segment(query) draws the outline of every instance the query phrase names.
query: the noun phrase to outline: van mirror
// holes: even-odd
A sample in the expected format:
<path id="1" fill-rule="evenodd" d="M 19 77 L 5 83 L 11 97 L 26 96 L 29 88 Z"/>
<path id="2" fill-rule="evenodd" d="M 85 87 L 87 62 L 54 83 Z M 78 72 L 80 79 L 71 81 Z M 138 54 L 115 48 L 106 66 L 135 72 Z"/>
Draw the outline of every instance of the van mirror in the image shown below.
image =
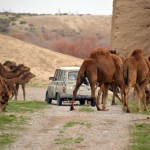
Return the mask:
<path id="1" fill-rule="evenodd" d="M 50 78 L 48 79 L 53 81 L 54 79 L 54 77 L 48 77 Z"/>

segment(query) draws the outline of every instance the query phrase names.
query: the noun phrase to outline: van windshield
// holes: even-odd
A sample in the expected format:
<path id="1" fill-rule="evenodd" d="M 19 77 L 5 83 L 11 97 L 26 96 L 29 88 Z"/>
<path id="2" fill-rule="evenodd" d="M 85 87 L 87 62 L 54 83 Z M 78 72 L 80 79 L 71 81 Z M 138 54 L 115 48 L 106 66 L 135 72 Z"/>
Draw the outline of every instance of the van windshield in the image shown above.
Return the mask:
<path id="1" fill-rule="evenodd" d="M 72 71 L 68 73 L 68 79 L 71 80 L 76 80 L 77 79 L 78 71 Z"/>

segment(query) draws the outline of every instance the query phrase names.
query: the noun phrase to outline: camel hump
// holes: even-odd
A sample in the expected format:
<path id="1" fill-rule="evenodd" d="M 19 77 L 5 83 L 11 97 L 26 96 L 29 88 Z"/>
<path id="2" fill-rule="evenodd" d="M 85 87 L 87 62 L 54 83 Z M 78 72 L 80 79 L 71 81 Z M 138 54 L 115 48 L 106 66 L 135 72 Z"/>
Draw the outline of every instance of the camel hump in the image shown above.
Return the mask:
<path id="1" fill-rule="evenodd" d="M 120 69 L 123 63 L 121 58 L 118 56 L 114 54 L 111 54 L 111 55 L 113 59 L 117 70 L 121 70 Z"/>
<path id="2" fill-rule="evenodd" d="M 107 56 L 105 57 L 110 56 L 110 52 L 106 49 L 103 48 L 99 48 L 97 49 L 92 50 L 91 55 L 90 53 L 90 58 L 98 58 L 102 56 Z"/>
<path id="3" fill-rule="evenodd" d="M 140 49 L 135 49 L 131 55 L 133 57 L 137 59 L 139 59 L 143 57 L 143 51 Z"/>

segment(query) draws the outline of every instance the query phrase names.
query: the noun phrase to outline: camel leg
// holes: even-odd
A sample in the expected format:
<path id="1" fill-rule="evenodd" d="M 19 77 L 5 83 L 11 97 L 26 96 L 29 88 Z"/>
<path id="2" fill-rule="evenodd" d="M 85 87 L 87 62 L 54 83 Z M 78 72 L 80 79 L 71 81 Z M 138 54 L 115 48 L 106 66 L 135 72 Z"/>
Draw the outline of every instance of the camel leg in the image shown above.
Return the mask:
<path id="1" fill-rule="evenodd" d="M 15 99 L 16 101 L 18 97 L 19 85 L 19 84 L 16 84 L 16 90 Z"/>
<path id="2" fill-rule="evenodd" d="M 103 99 L 103 103 L 102 110 L 104 111 L 108 111 L 107 107 L 106 106 L 106 100 L 108 96 L 108 88 L 109 84 L 104 84 L 104 90 L 103 95 L 104 93 Z"/>
<path id="3" fill-rule="evenodd" d="M 123 107 L 123 111 L 127 111 L 125 112 L 130 113 L 130 111 L 128 105 L 128 94 L 131 88 L 131 86 L 129 86 L 125 88 L 124 91 L 124 97 L 123 104 L 124 102 Z"/>
<path id="4" fill-rule="evenodd" d="M 138 98 L 137 111 L 140 112 L 141 112 L 141 102 L 142 96 L 142 92 L 139 87 L 140 86 L 136 86 L 137 94 Z"/>
<path id="5" fill-rule="evenodd" d="M 70 111 L 76 110 L 74 108 L 74 103 L 77 93 L 78 90 L 82 83 L 82 81 L 80 80 L 78 81 L 77 82 L 75 89 L 73 91 L 73 98 L 71 102 Z"/>
<path id="6" fill-rule="evenodd" d="M 144 111 L 148 111 L 147 110 L 146 98 L 145 89 L 146 86 L 149 82 L 149 80 L 146 80 L 141 83 L 143 84 L 140 84 L 140 91 L 142 95 L 141 97 L 141 101 L 143 98 L 144 107 Z M 140 106 L 141 105 L 137 106 L 140 107 Z"/>
<path id="7" fill-rule="evenodd" d="M 97 102 L 96 95 L 95 96 L 96 87 L 95 89 L 95 84 L 93 84 L 95 83 L 91 84 L 91 96 L 95 103 L 97 108 L 97 111 L 100 111 L 101 110 Z"/>
<path id="8" fill-rule="evenodd" d="M 121 103 L 122 101 L 122 100 L 119 96 L 117 92 L 115 95 L 120 101 Z"/>
<path id="9" fill-rule="evenodd" d="M 101 88 L 98 90 L 97 103 L 99 106 L 100 104 L 100 97 L 102 93 L 102 89 Z"/>
<path id="10" fill-rule="evenodd" d="M 25 84 L 22 84 L 23 95 L 24 101 L 25 99 L 26 94 L 25 89 Z"/>

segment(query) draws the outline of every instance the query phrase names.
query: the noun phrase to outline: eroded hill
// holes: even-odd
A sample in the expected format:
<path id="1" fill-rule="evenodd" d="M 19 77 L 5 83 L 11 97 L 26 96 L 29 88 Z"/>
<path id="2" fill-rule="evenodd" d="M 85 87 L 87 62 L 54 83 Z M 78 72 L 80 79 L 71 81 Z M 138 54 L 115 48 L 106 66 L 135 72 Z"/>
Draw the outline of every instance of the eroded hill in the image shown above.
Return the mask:
<path id="1" fill-rule="evenodd" d="M 75 15 L 40 15 L 32 16 L 28 15 L 10 14 L 0 14 L 0 33 L 34 44 L 55 51 L 71 55 L 76 57 L 83 58 L 88 56 L 90 50 L 96 47 L 110 47 L 110 40 L 111 20 L 111 16 L 104 16 L 82 15 L 83 16 Z"/>
<path id="2" fill-rule="evenodd" d="M 47 79 L 51 76 L 53 76 L 55 69 L 62 66 L 79 66 L 82 64 L 83 60 L 75 57 L 63 54 L 46 49 L 36 46 L 8 36 L 2 35 L 0 33 L 0 54 L 1 52 L 0 58 L 0 62 L 3 63 L 7 60 L 16 61 L 17 64 L 23 64 L 28 66 L 31 68 L 31 72 L 35 74 L 37 76 L 31 80 L 30 84 L 35 85 L 41 86 L 46 85 L 49 83 L 49 79 Z"/>

